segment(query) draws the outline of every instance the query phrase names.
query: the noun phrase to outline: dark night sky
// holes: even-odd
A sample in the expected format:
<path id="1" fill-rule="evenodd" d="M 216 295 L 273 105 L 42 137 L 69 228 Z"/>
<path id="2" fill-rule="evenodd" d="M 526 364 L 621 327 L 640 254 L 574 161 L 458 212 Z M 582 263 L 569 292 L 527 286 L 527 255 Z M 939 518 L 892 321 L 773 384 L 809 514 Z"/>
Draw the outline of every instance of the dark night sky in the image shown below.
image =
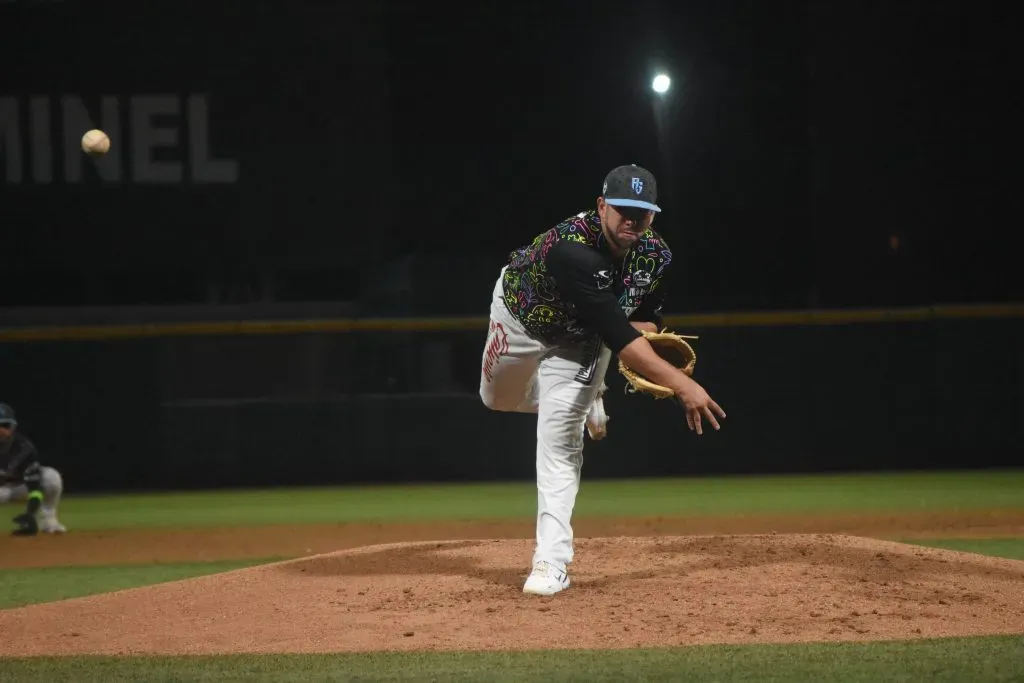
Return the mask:
<path id="1" fill-rule="evenodd" d="M 6 186 L 5 241 L 17 251 L 3 281 L 4 304 L 31 304 L 24 276 L 43 277 L 78 292 L 78 303 L 117 300 L 122 289 L 143 290 L 142 275 L 175 272 L 178 281 L 230 281 L 275 272 L 279 283 L 312 272 L 319 294 L 365 292 L 410 258 L 422 286 L 453 281 L 464 289 L 487 288 L 506 252 L 562 218 L 593 204 L 605 171 L 620 163 L 639 162 L 658 173 L 666 212 L 657 222 L 678 255 L 681 274 L 673 291 L 679 310 L 913 304 L 1021 298 L 1024 294 L 1005 243 L 1001 206 L 1008 201 L 1007 104 L 1010 17 L 989 2 L 692 2 L 458 3 L 235 3 L 237 9 L 155 1 L 127 11 L 122 3 L 65 1 L 29 6 L 3 5 L 4 43 L 23 59 L 0 88 L 0 94 L 210 92 L 218 103 L 211 135 L 218 151 L 242 160 L 242 181 L 231 187 Z M 658 119 L 648 83 L 659 67 L 674 77 L 670 109 Z M 288 295 L 308 298 L 310 291 L 294 285 Z"/>

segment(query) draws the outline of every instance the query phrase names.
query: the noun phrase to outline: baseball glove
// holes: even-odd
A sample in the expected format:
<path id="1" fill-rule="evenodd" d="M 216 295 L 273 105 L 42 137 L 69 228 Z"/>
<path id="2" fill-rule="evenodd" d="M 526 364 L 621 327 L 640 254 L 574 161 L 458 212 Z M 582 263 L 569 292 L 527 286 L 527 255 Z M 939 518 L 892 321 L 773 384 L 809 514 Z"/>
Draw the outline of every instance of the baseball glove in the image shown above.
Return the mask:
<path id="1" fill-rule="evenodd" d="M 692 376 L 696 361 L 696 353 L 686 339 L 694 340 L 699 337 L 680 335 L 666 330 L 658 332 L 643 331 L 643 335 L 661 357 L 688 375 Z M 655 383 L 647 379 L 631 368 L 619 358 L 618 369 L 627 381 L 626 393 L 646 393 L 657 399 L 669 398 L 675 395 L 672 389 Z"/>

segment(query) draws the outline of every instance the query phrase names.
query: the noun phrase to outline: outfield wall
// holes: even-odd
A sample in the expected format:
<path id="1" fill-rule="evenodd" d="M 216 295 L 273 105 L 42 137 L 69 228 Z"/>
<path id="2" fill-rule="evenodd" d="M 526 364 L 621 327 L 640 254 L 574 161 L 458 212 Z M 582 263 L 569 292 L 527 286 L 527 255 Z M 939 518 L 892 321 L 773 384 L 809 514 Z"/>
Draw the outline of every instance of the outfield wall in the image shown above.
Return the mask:
<path id="1" fill-rule="evenodd" d="M 184 321 L 179 319 L 54 326 L 23 323 L 0 328 L 0 399 L 16 406 L 23 429 L 77 491 L 423 480 L 531 479 L 534 419 L 528 416 L 489 413 L 478 401 L 477 382 L 486 321 L 478 318 L 429 319 L 279 318 Z M 670 317 L 672 328 L 699 335 L 697 377 L 730 414 L 721 433 L 690 434 L 677 404 L 624 394 L 621 376 L 609 372 L 610 438 L 587 447 L 587 477 L 998 466 L 1020 465 L 1024 418 L 1024 305 L 867 311 L 792 312 Z"/>

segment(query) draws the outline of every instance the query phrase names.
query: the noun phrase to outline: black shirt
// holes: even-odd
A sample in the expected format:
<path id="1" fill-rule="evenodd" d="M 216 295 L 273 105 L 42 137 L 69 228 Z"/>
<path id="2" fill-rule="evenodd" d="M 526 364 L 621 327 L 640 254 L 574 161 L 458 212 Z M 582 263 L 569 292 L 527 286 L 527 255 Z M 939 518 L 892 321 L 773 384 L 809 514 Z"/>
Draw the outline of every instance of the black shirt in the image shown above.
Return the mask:
<path id="1" fill-rule="evenodd" d="M 20 432 L 15 431 L 8 440 L 0 442 L 0 483 L 22 483 L 26 481 L 26 474 L 30 474 L 28 478 L 34 480 L 39 468 L 38 451 L 32 442 Z"/>

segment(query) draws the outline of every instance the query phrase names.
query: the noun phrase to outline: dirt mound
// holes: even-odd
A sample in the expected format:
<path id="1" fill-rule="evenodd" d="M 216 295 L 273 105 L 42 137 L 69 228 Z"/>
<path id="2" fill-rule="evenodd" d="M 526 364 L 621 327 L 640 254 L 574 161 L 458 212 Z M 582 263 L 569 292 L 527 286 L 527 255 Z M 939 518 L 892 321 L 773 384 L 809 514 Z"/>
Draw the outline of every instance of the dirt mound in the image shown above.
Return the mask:
<path id="1" fill-rule="evenodd" d="M 841 535 L 813 534 L 744 536 L 614 537 L 579 539 L 570 590 L 552 598 L 525 597 L 520 591 L 533 546 L 529 539 L 382 544 L 183 581 L 0 612 L 0 655 L 135 654 L 206 654 L 252 652 L 328 652 L 394 650 L 470 650 L 664 646 L 689 644 L 860 640 L 1014 633 L 1024 631 L 1024 562 Z"/>
<path id="2" fill-rule="evenodd" d="M 318 524 L 83 531 L 74 529 L 59 537 L 16 538 L 0 535 L 0 568 L 137 563 L 207 561 L 235 559 L 306 556 L 386 543 L 491 538 L 532 539 L 535 532 L 535 518 L 496 520 Z M 582 517 L 573 521 L 576 538 L 634 536 L 676 536 L 702 534 L 829 533 L 898 540 L 933 537 L 1024 537 L 1024 510 L 978 510 L 973 511 L 897 513 L 791 514 L 784 515 L 740 514 L 725 516 L 650 517 L 639 518 Z"/>

